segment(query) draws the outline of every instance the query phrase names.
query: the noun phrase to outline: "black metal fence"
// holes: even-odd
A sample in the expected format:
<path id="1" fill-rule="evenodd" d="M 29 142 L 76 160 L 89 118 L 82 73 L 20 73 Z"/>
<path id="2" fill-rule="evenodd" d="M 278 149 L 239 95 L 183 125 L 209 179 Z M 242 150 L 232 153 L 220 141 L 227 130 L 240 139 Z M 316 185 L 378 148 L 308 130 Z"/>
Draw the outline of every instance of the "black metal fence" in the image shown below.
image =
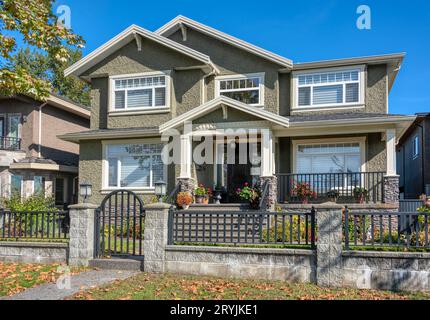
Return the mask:
<path id="1" fill-rule="evenodd" d="M 308 213 L 294 213 L 278 212 L 256 211 L 237 211 L 225 212 L 201 210 L 203 211 L 177 210 L 172 208 L 169 214 L 169 244 L 223 244 L 246 245 L 303 245 L 311 248 L 315 248 L 315 209 Z"/>
<path id="2" fill-rule="evenodd" d="M 321 202 L 326 201 L 329 197 L 327 193 L 330 191 L 337 191 L 337 202 L 352 202 L 359 201 L 358 192 L 360 188 L 365 188 L 366 194 L 362 200 L 374 203 L 383 201 L 384 186 L 384 172 L 359 172 L 355 173 L 321 173 L 299 174 L 277 174 L 278 184 L 278 203 L 293 202 L 291 203 L 304 201 L 297 192 L 297 184 L 308 184 L 309 190 L 315 194 L 309 198 L 309 202 Z"/>
<path id="3" fill-rule="evenodd" d="M 0 209 L 0 238 L 5 239 L 10 239 L 23 240 L 27 239 L 54 240 L 63 240 L 69 238 L 69 233 L 70 219 L 68 211 L 36 212 L 17 212 Z"/>
<path id="4" fill-rule="evenodd" d="M 416 212 L 353 212 L 346 208 L 343 217 L 343 238 L 346 250 L 350 250 L 353 247 L 360 249 L 360 247 L 384 247 L 388 248 L 392 247 L 417 248 L 430 248 L 429 243 L 429 219 L 430 213 Z"/>
<path id="5" fill-rule="evenodd" d="M 145 217 L 144 204 L 140 197 L 131 191 L 125 190 L 117 190 L 108 195 L 102 203 L 100 208 L 96 212 L 96 257 L 106 257 L 116 255 L 143 255 L 143 242 Z"/>
<path id="6" fill-rule="evenodd" d="M 16 138 L 0 136 L 0 150 L 17 151 L 21 149 L 21 140 L 20 138 Z"/>

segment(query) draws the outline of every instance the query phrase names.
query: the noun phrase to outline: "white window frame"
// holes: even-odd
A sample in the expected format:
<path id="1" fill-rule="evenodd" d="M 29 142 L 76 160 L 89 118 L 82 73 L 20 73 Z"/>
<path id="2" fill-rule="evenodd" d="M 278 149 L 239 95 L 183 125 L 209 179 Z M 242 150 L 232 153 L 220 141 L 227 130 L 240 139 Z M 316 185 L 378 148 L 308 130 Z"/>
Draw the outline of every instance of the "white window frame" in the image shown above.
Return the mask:
<path id="1" fill-rule="evenodd" d="M 412 158 L 413 160 L 417 159 L 420 153 L 420 140 L 418 135 L 416 135 L 413 140 L 412 149 Z"/>
<path id="2" fill-rule="evenodd" d="M 144 114 L 159 113 L 170 112 L 171 104 L 171 73 L 170 69 L 165 71 L 160 71 L 140 73 L 119 75 L 109 77 L 109 115 L 140 114 Z M 165 99 L 165 106 L 155 106 L 147 107 L 131 108 L 127 108 L 127 94 L 125 94 L 125 109 L 115 109 L 115 80 L 124 80 L 147 77 L 154 77 L 158 76 L 165 76 L 165 86 L 166 90 L 165 91 L 166 96 Z M 152 99 L 155 99 L 154 94 Z M 132 88 L 135 89 L 140 89 L 138 88 Z"/>
<path id="3" fill-rule="evenodd" d="M 349 138 L 336 138 L 318 139 L 314 139 L 292 140 L 292 149 L 293 157 L 292 155 L 293 163 L 293 173 L 297 173 L 297 161 L 298 147 L 303 145 L 326 144 L 350 143 L 359 143 L 360 147 L 361 171 L 362 172 L 366 172 L 366 167 L 365 152 L 366 148 L 365 145 L 366 141 L 366 137 L 353 137 Z"/>
<path id="4" fill-rule="evenodd" d="M 254 106 L 264 108 L 264 97 L 265 91 L 264 93 L 265 83 L 265 75 L 264 71 L 259 73 L 241 74 L 230 75 L 218 76 L 215 79 L 215 97 L 221 97 L 221 91 L 233 92 L 250 91 L 256 90 L 256 88 L 242 89 L 234 89 L 220 90 L 220 82 L 228 80 L 241 80 L 251 78 L 259 78 L 259 102 L 255 104 L 249 104 L 250 106 Z"/>
<path id="5" fill-rule="evenodd" d="M 292 102 L 292 111 L 317 111 L 337 109 L 365 108 L 365 89 L 366 69 L 365 65 L 360 65 L 356 66 L 352 66 L 333 68 L 316 69 L 301 71 L 296 71 L 292 73 L 292 84 L 291 88 Z M 355 83 L 358 81 L 346 81 L 330 82 L 323 84 L 299 85 L 299 76 L 308 75 L 313 75 L 323 73 L 344 72 L 347 71 L 359 71 L 359 101 L 347 103 L 343 102 L 338 104 L 328 104 L 312 105 L 313 90 L 311 89 L 311 106 L 299 106 L 299 96 L 298 92 L 300 87 L 315 87 L 327 85 L 336 85 L 343 84 L 343 101 L 345 101 L 345 96 L 346 92 L 345 87 L 347 83 Z"/>
<path id="6" fill-rule="evenodd" d="M 126 140 L 102 141 L 103 150 L 102 179 L 102 193 L 106 193 L 111 191 L 125 189 L 135 191 L 139 193 L 148 193 L 152 194 L 155 190 L 154 180 L 152 182 L 152 175 L 150 176 L 152 187 L 120 187 L 120 174 L 117 175 L 117 187 L 109 186 L 109 173 L 108 150 L 109 145 L 116 145 L 139 144 L 164 144 L 160 139 L 139 139 L 137 140 Z M 168 166 L 164 163 L 163 170 L 163 181 L 167 182 L 167 170 Z M 121 171 L 120 160 L 118 166 L 118 171 Z M 157 153 L 153 155 L 158 155 Z"/>

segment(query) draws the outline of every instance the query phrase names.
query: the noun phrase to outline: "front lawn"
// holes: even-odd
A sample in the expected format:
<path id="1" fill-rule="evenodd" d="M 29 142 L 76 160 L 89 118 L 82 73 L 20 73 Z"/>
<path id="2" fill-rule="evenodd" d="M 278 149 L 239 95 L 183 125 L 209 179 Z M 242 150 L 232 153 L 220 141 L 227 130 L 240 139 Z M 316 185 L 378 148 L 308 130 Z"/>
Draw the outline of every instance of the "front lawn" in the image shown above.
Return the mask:
<path id="1" fill-rule="evenodd" d="M 4 263 L 0 262 L 0 296 L 10 296 L 40 284 L 51 282 L 55 282 L 60 276 L 64 274 L 61 270 L 60 265 L 56 264 L 47 265 L 31 264 L 26 264 Z M 75 269 L 71 273 L 75 273 L 81 270 Z"/>
<path id="2" fill-rule="evenodd" d="M 109 285 L 76 294 L 72 299 L 85 300 L 107 300 L 178 299 L 196 300 L 213 299 L 219 300 L 232 299 L 262 300 L 266 299 L 293 300 L 309 300 L 320 299 L 324 300 L 341 299 L 377 300 L 394 299 L 398 300 L 413 299 L 430 299 L 430 293 L 396 293 L 387 291 L 323 288 L 310 284 L 297 284 L 281 281 L 243 280 L 231 280 L 208 277 L 187 276 L 166 274 L 160 275 L 143 273 L 123 281 L 117 281 Z"/>

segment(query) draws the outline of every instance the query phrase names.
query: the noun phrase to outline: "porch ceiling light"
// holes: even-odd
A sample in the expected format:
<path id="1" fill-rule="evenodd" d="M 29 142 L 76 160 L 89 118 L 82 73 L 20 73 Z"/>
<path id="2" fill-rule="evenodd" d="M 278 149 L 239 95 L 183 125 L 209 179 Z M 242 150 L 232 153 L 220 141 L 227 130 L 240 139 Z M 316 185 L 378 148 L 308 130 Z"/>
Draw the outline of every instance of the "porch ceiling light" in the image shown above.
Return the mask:
<path id="1" fill-rule="evenodd" d="M 92 195 L 92 186 L 90 183 L 86 182 L 82 182 L 79 186 L 80 190 L 79 191 L 80 195 L 83 199 L 83 202 L 86 203 L 87 203 L 88 198 Z"/>
<path id="2" fill-rule="evenodd" d="M 162 196 L 163 198 L 166 194 L 166 188 L 167 184 L 162 180 L 158 180 L 160 181 L 155 182 L 155 195 L 159 198 L 159 202 L 162 202 Z"/>

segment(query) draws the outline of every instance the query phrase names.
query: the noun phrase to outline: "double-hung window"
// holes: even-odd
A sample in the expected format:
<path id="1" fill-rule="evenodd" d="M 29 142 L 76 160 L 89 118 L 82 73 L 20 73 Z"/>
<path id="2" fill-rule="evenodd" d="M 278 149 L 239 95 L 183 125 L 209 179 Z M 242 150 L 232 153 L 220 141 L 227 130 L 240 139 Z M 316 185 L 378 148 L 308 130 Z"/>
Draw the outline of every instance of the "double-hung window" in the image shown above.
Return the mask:
<path id="1" fill-rule="evenodd" d="M 331 71 L 312 73 L 300 73 L 295 76 L 296 92 L 296 99 L 295 104 L 297 109 L 304 108 L 336 107 L 341 106 L 348 106 L 362 104 L 363 98 L 362 90 L 363 82 L 363 73 L 361 68 L 355 69 L 344 69 L 335 71 Z"/>
<path id="2" fill-rule="evenodd" d="M 222 76 L 217 79 L 217 86 L 218 96 L 222 95 L 242 102 L 250 105 L 257 106 L 264 106 L 264 74 L 253 74 L 233 76 Z"/>
<path id="3" fill-rule="evenodd" d="M 153 109 L 168 108 L 168 81 L 169 77 L 165 74 L 157 74 L 157 75 L 126 77 L 117 78 L 113 76 L 111 84 L 113 88 L 112 101 L 112 107 L 113 111 L 127 111 Z"/>
<path id="4" fill-rule="evenodd" d="M 162 154 L 163 144 L 112 144 L 106 146 L 107 173 L 106 178 L 108 188 L 122 188 L 147 189 L 155 187 L 155 182 L 159 180 L 164 180 L 165 167 L 162 158 Z"/>

